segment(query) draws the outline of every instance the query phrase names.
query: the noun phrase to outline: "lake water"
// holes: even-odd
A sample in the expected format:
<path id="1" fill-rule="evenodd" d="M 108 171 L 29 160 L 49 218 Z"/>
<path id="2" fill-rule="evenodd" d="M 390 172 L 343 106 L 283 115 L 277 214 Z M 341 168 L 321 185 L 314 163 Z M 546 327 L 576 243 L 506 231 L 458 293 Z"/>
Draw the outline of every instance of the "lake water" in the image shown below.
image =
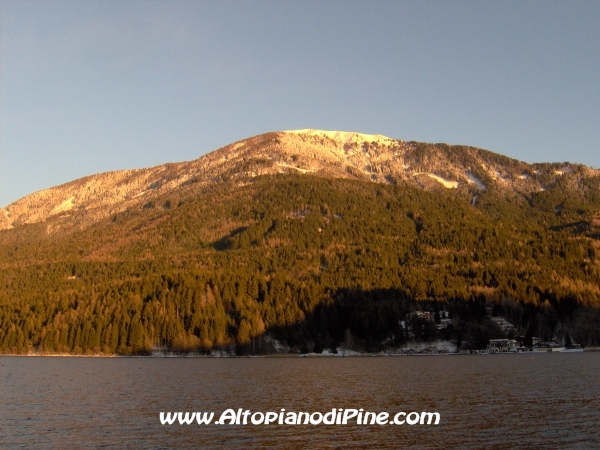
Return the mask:
<path id="1" fill-rule="evenodd" d="M 564 354 L 333 358 L 247 358 L 243 359 L 0 357 L 0 447 L 35 448 L 353 448 L 600 448 L 600 353 Z M 375 412 L 440 412 L 440 425 L 318 425 L 160 425 L 160 411 L 212 411 L 218 414 L 229 408 L 262 411 L 328 412 L 333 408 L 361 408 Z"/>

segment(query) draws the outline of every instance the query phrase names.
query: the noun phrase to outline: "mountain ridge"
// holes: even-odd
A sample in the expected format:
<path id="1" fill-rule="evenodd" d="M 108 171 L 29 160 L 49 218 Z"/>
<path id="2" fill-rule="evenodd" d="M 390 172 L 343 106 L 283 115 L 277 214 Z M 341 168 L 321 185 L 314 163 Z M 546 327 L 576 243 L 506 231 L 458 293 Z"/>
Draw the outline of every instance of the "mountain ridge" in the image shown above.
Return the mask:
<path id="1" fill-rule="evenodd" d="M 442 187 L 469 191 L 475 206 L 479 191 L 491 188 L 512 194 L 525 195 L 554 188 L 560 179 L 567 178 L 573 188 L 580 187 L 582 179 L 599 175 L 600 171 L 579 164 L 563 163 L 541 163 L 529 164 L 488 151 L 472 147 L 408 142 L 379 135 L 369 135 L 352 132 L 328 131 L 306 129 L 267 133 L 234 142 L 191 161 L 158 165 L 150 168 L 113 171 L 91 175 L 25 196 L 0 209 L 0 231 L 24 224 L 43 222 L 52 217 L 80 216 L 80 227 L 92 224 L 110 215 L 135 207 L 149 204 L 158 196 L 193 184 L 206 185 L 232 179 L 242 185 L 261 175 L 292 172 L 338 178 L 352 178 L 390 184 L 403 183 L 428 190 Z"/>
<path id="2" fill-rule="evenodd" d="M 253 344 L 275 338 L 297 353 L 343 347 L 372 352 L 394 349 L 411 340 L 452 339 L 458 349 L 484 349 L 491 339 L 521 336 L 591 345 L 600 345 L 600 176 L 585 166 L 566 164 L 528 164 L 472 147 L 398 141 L 375 135 L 307 130 L 295 132 L 269 133 L 234 143 L 193 161 L 87 177 L 37 194 L 12 210 L 13 228 L 0 231 L 0 353 L 63 352 L 78 354 L 147 354 L 157 345 L 180 351 L 224 351 L 241 354 L 272 351 Z M 416 311 L 452 313 L 452 320 L 439 330 L 433 322 L 414 320 Z M 511 333 L 501 329 L 488 316 L 489 307 L 516 327 Z"/>

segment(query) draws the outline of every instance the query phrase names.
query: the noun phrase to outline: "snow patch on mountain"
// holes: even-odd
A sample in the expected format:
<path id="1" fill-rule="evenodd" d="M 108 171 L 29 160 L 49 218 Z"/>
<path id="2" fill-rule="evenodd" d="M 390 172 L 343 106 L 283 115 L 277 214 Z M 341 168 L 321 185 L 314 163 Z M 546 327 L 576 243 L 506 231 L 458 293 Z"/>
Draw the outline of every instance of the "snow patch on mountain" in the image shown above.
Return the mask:
<path id="1" fill-rule="evenodd" d="M 563 167 L 555 171 L 555 174 L 559 175 L 563 175 L 566 173 L 570 173 L 572 172 L 572 168 L 570 167 Z"/>
<path id="2" fill-rule="evenodd" d="M 505 183 L 511 180 L 504 178 L 502 174 L 498 171 L 496 171 L 491 174 L 493 179 L 499 181 L 501 181 Z"/>
<path id="3" fill-rule="evenodd" d="M 457 188 L 458 186 L 458 182 L 445 179 L 432 173 L 426 174 L 433 179 L 434 179 L 443 185 L 447 188 Z"/>
<path id="4" fill-rule="evenodd" d="M 290 168 L 298 171 L 302 173 L 308 173 L 316 171 L 313 169 L 305 169 L 295 166 L 289 165 L 285 163 L 279 163 L 278 161 L 277 166 L 286 168 Z"/>
<path id="5" fill-rule="evenodd" d="M 52 210 L 50 214 L 54 214 L 67 211 L 73 208 L 74 206 L 74 196 L 71 196 L 71 197 L 64 201 L 58 205 Z"/>
<path id="6" fill-rule="evenodd" d="M 477 177 L 470 173 L 466 176 L 468 177 L 468 182 L 472 184 L 475 184 L 479 190 L 486 190 L 486 185 Z"/>
<path id="7" fill-rule="evenodd" d="M 304 129 L 302 130 L 291 130 L 285 131 L 286 133 L 301 134 L 312 136 L 326 137 L 342 144 L 361 144 L 364 142 L 374 142 L 380 144 L 388 145 L 396 141 L 383 135 L 371 135 L 354 132 L 332 131 L 328 131 L 309 129 Z"/>

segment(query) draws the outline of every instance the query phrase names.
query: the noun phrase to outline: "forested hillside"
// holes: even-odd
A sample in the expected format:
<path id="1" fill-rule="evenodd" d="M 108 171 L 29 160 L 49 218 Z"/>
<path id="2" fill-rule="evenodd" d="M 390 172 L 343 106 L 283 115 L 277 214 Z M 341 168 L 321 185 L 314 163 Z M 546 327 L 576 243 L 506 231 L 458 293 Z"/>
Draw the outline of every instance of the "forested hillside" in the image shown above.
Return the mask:
<path id="1" fill-rule="evenodd" d="M 488 338 L 504 335 L 490 323 L 484 308 L 490 305 L 520 328 L 543 338 L 563 333 L 585 345 L 599 344 L 600 268 L 599 178 L 591 177 L 578 191 L 558 184 L 554 189 L 525 196 L 508 196 L 492 188 L 480 193 L 475 207 L 470 194 L 441 188 L 428 191 L 404 184 L 395 185 L 303 175 L 284 174 L 255 177 L 240 187 L 239 180 L 199 187 L 184 196 L 172 191 L 147 204 L 113 215 L 88 227 L 48 233 L 51 222 L 24 225 L 0 232 L 0 351 L 7 353 L 47 352 L 143 354 L 156 345 L 184 351 L 232 347 L 239 353 L 272 351 L 265 336 L 276 337 L 294 351 L 318 351 L 343 344 L 371 352 L 402 344 L 409 337 L 399 323 L 417 308 L 447 313 L 454 321 L 442 332 L 426 324 L 413 327 L 417 339 L 447 338 L 467 347 L 481 347 Z"/>

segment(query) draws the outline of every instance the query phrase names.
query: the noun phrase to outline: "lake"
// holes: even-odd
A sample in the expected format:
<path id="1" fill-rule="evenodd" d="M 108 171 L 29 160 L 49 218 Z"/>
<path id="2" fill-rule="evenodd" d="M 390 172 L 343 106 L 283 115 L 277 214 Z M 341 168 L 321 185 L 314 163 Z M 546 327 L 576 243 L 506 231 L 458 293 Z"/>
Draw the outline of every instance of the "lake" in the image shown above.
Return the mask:
<path id="1" fill-rule="evenodd" d="M 398 357 L 275 358 L 128 358 L 0 357 L 0 447 L 43 448 L 368 448 L 600 448 L 600 353 L 587 353 Z M 216 418 L 228 408 L 241 408 L 257 412 L 279 411 L 330 412 L 332 408 L 357 409 L 374 412 L 439 412 L 439 425 L 359 425 L 353 420 L 347 425 L 197 425 L 161 425 L 158 412 L 216 412 Z"/>

